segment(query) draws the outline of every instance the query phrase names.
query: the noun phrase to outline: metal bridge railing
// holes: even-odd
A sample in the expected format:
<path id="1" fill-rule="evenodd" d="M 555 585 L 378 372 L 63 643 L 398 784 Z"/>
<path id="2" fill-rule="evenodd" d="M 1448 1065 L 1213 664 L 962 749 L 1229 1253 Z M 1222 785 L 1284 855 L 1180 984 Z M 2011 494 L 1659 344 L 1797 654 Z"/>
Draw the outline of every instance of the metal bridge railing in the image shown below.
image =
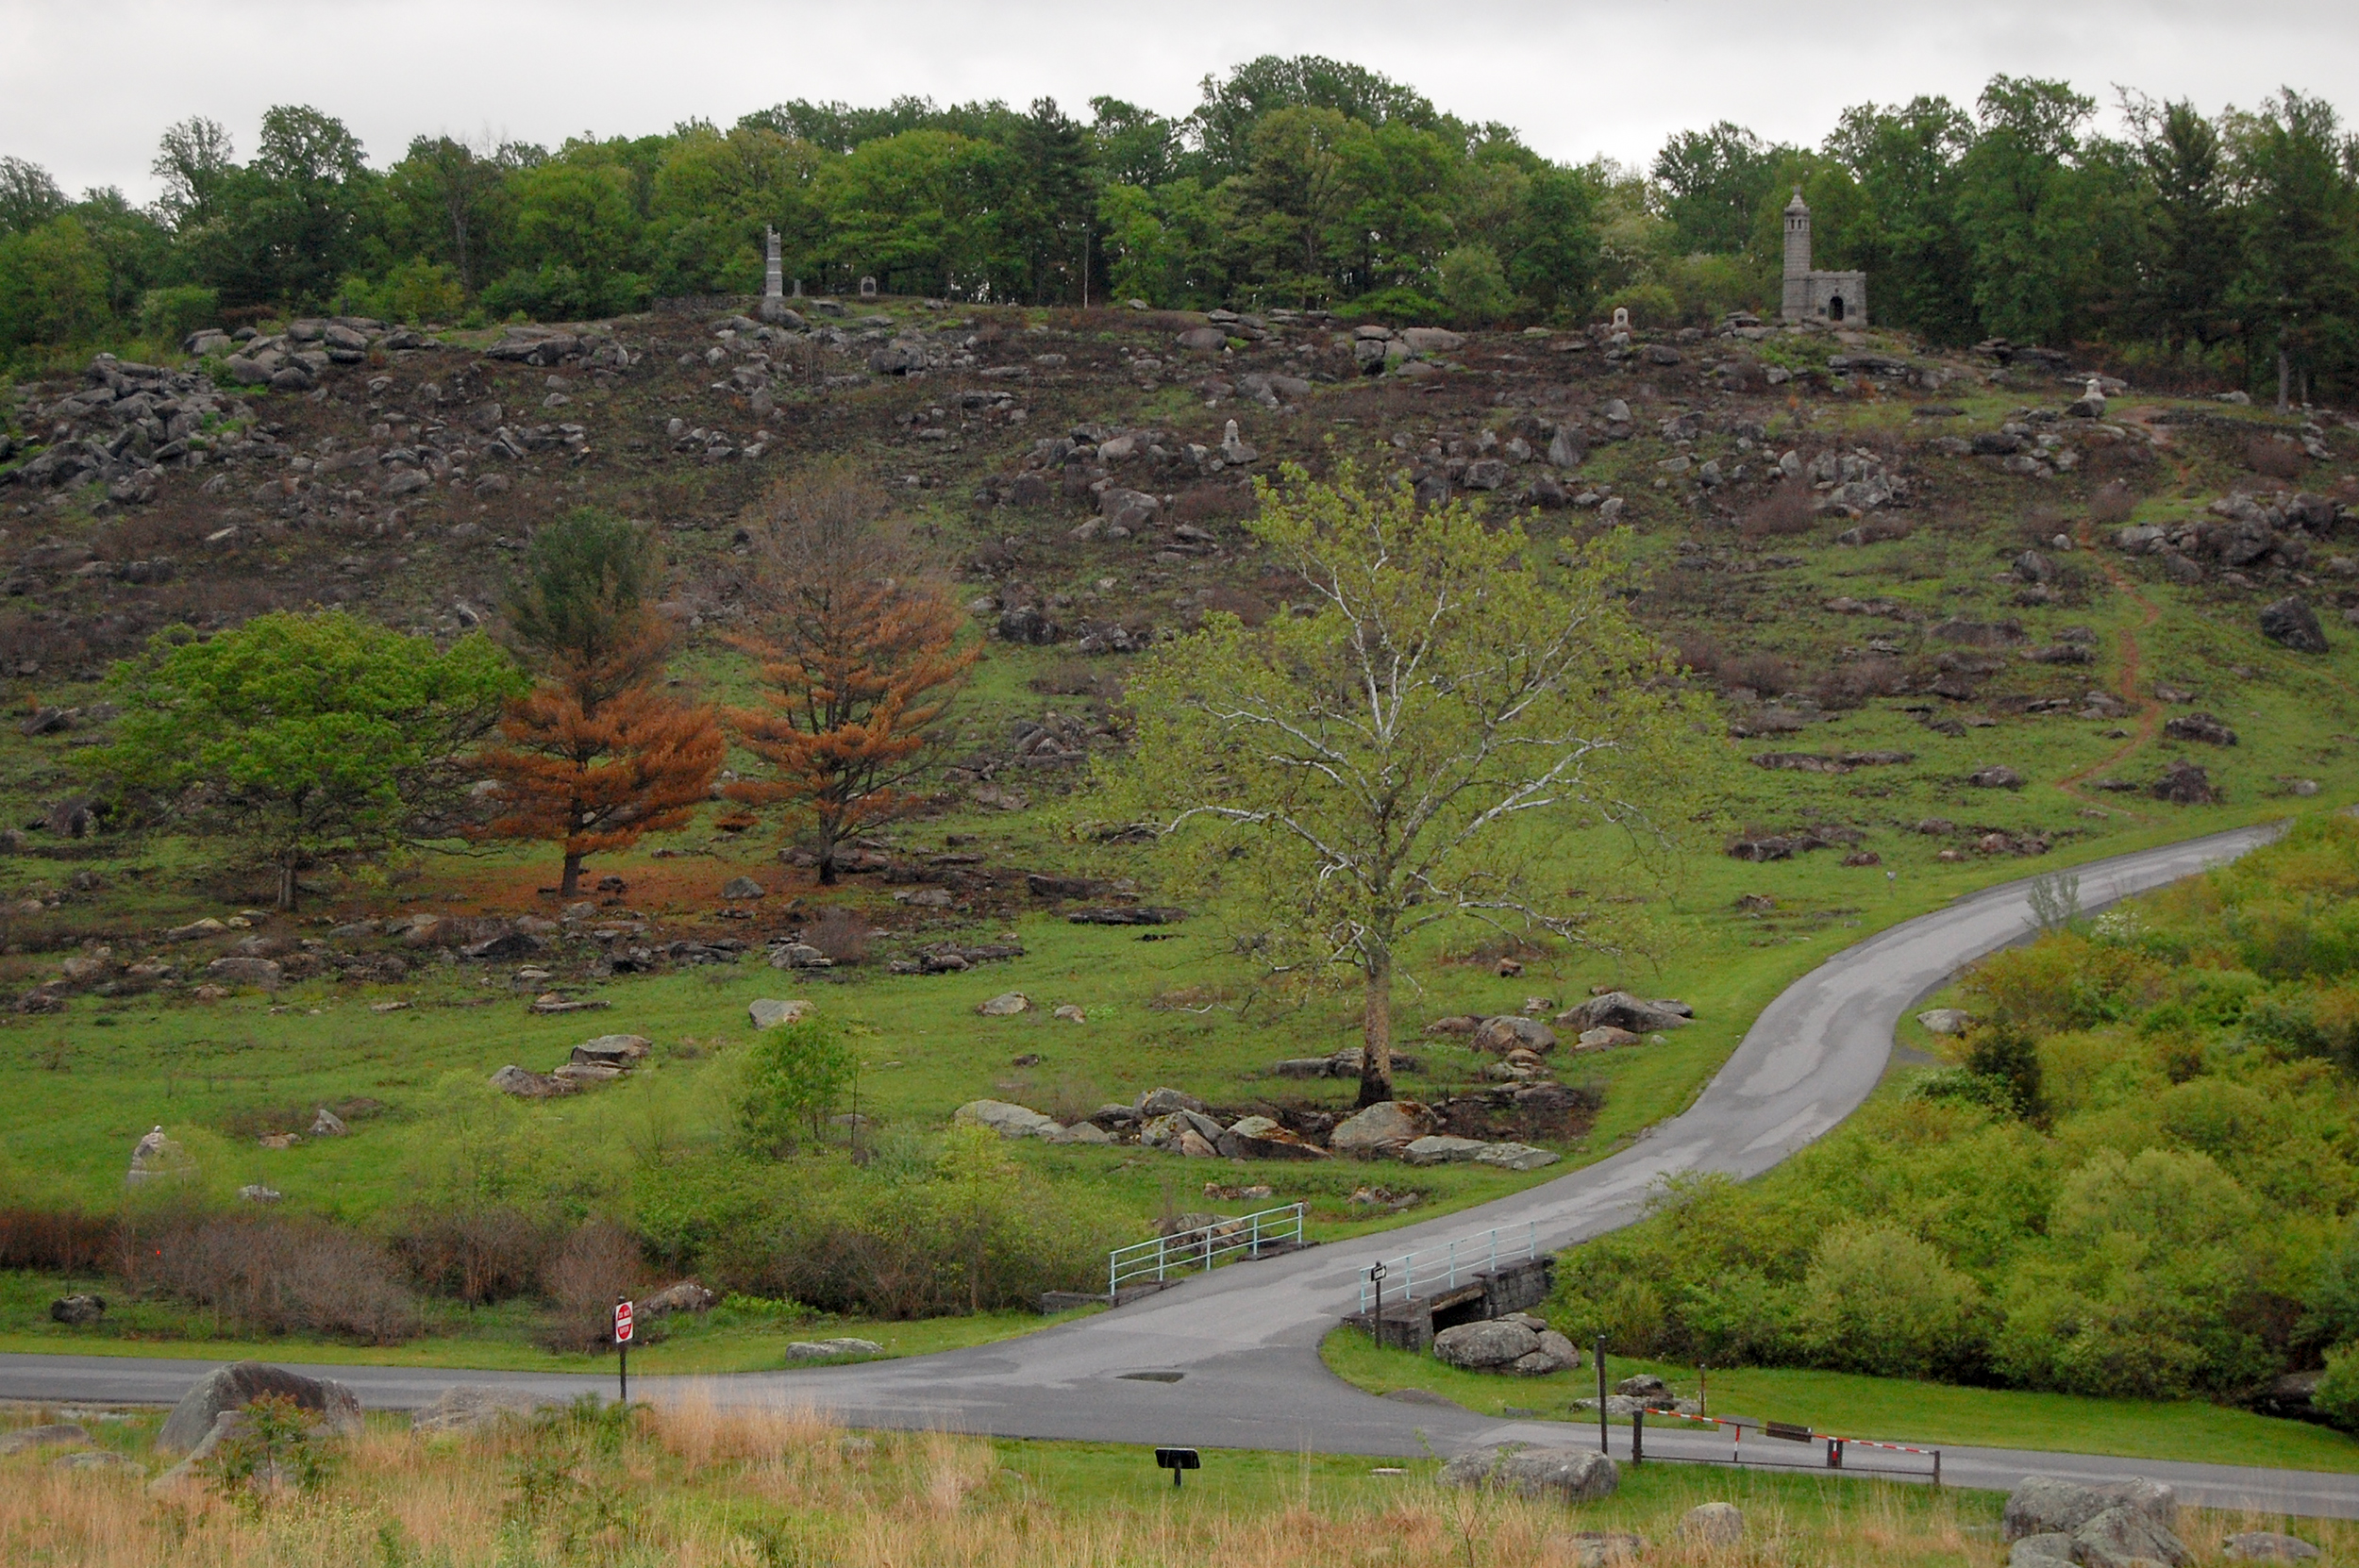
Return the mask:
<path id="1" fill-rule="evenodd" d="M 1109 1259 L 1109 1297 L 1116 1294 L 1125 1284 L 1148 1278 L 1163 1283 L 1174 1272 L 1208 1271 L 1224 1259 L 1239 1256 L 1260 1257 L 1264 1248 L 1280 1243 L 1302 1244 L 1305 1205 L 1299 1202 L 1280 1208 L 1259 1211 L 1113 1249 Z"/>
<path id="2" fill-rule="evenodd" d="M 1537 1257 L 1536 1220 L 1522 1227 L 1497 1227 L 1482 1233 L 1411 1252 L 1384 1261 L 1386 1293 L 1397 1300 L 1454 1289 L 1464 1279 L 1497 1271 L 1501 1264 L 1521 1261 Z M 1364 1313 L 1372 1309 L 1374 1282 L 1363 1278 L 1359 1309 Z"/>

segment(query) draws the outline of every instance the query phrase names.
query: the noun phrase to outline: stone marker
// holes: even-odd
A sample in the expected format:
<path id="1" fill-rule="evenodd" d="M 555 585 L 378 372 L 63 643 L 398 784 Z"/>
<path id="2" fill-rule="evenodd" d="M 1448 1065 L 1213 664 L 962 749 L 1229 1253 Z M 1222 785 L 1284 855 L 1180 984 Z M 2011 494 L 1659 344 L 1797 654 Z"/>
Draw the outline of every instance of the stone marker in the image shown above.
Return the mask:
<path id="1" fill-rule="evenodd" d="M 759 1031 L 797 1022 L 814 1012 L 814 1004 L 801 999 L 788 1000 L 759 998 L 749 1003 L 747 1010 L 753 1026 Z"/>

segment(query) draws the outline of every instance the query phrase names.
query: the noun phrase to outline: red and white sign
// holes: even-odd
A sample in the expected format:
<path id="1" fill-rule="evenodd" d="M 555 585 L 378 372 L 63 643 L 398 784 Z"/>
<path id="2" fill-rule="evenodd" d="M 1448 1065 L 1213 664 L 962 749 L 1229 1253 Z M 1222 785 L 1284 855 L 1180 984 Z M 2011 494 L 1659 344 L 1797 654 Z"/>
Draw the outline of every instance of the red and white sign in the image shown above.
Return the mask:
<path id="1" fill-rule="evenodd" d="M 633 1338 L 633 1304 L 627 1300 L 616 1303 L 614 1309 L 614 1342 L 619 1344 L 629 1343 Z"/>

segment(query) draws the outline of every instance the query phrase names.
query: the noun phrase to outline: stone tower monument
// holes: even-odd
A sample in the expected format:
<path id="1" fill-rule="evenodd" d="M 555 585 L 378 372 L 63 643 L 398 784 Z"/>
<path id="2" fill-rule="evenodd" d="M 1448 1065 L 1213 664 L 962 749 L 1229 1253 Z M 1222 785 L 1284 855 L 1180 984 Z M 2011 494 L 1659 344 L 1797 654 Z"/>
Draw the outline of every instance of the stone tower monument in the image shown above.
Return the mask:
<path id="1" fill-rule="evenodd" d="M 1783 267 L 1782 318 L 1788 323 L 1811 321 L 1865 325 L 1867 319 L 1865 273 L 1813 271 L 1810 213 L 1798 186 L 1783 213 Z"/>
<path id="2" fill-rule="evenodd" d="M 774 227 L 765 226 L 766 245 L 766 260 L 764 292 L 761 307 L 761 317 L 766 321 L 780 320 L 787 309 L 784 300 L 780 239 Z"/>

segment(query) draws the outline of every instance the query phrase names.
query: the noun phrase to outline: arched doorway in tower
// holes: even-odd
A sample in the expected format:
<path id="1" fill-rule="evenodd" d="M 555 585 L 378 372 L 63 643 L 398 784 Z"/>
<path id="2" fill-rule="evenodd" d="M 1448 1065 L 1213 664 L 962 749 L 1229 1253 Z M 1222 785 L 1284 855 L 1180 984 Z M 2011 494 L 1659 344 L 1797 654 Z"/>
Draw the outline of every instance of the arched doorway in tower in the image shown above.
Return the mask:
<path id="1" fill-rule="evenodd" d="M 1846 319 L 1846 306 L 1842 295 L 1836 294 L 1830 297 L 1828 308 L 1828 314 L 1831 321 L 1840 322 Z"/>

